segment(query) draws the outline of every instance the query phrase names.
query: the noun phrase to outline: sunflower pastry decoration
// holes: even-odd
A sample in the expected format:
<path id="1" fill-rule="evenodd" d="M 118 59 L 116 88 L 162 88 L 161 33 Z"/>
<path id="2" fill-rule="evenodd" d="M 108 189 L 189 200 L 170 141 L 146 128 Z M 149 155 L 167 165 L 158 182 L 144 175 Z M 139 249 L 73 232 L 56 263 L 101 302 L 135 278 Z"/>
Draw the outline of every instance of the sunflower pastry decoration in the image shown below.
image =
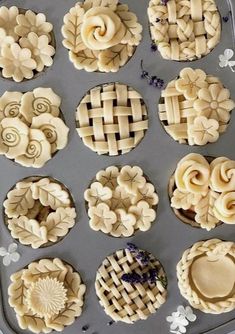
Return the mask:
<path id="1" fill-rule="evenodd" d="M 191 306 L 205 313 L 215 314 L 219 314 L 232 311 L 235 309 L 235 243 L 227 241 L 222 241 L 218 239 L 210 239 L 210 240 L 198 242 L 184 252 L 180 261 L 177 266 L 178 285 L 182 296 L 187 299 Z"/>
<path id="2" fill-rule="evenodd" d="M 15 273 L 11 277 L 11 283 L 8 289 L 9 301 L 10 306 L 14 308 L 20 329 L 28 330 L 34 333 L 50 333 L 54 330 L 60 332 L 66 327 L 73 324 L 76 318 L 81 315 L 86 287 L 82 282 L 80 275 L 68 264 L 57 258 L 52 259 L 44 259 L 30 264 L 25 268 Z"/>
<path id="3" fill-rule="evenodd" d="M 63 44 L 69 51 L 69 59 L 79 71 L 83 69 L 89 72 L 99 71 L 102 72 L 116 72 L 130 59 L 141 40 L 142 27 L 138 22 L 136 15 L 130 11 L 127 5 L 118 3 L 118 0 L 86 0 L 83 2 L 78 2 L 64 17 L 64 24 L 62 28 L 62 32 L 64 39 Z"/>
<path id="4" fill-rule="evenodd" d="M 69 129 L 65 124 L 62 118 L 62 114 L 60 110 L 61 98 L 50 88 L 43 88 L 39 87 L 30 92 L 24 94 L 19 92 L 10 92 L 6 91 L 0 98 L 0 154 L 4 155 L 8 158 L 13 160 L 23 166 L 28 167 L 40 168 L 44 166 L 47 161 L 50 160 L 57 151 L 62 149 L 67 145 Z"/>
<path id="5" fill-rule="evenodd" d="M 88 213 L 90 220 L 90 227 L 95 231 L 101 231 L 114 237 L 130 237 L 138 230 L 145 232 L 150 229 L 152 224 L 156 217 L 156 209 L 159 199 L 154 187 L 145 177 L 141 168 L 136 166 L 125 166 L 121 168 L 115 166 L 111 166 L 96 173 L 96 177 L 84 194 L 87 206 Z"/>
<path id="6" fill-rule="evenodd" d="M 148 10 L 148 15 L 150 23 L 150 31 L 152 40 L 156 45 L 162 57 L 165 59 L 180 61 L 190 61 L 198 59 L 210 53 L 220 41 L 221 33 L 221 23 L 220 14 L 214 0 L 188 0 L 184 1 L 178 0 L 172 0 L 168 1 L 160 0 L 150 0 Z"/>
<path id="7" fill-rule="evenodd" d="M 104 309 L 105 313 L 112 318 L 113 321 L 131 324 L 139 320 L 146 320 L 150 315 L 155 313 L 166 300 L 167 294 L 167 278 L 164 269 L 159 261 L 150 253 L 140 249 L 132 243 L 128 243 L 125 249 L 119 250 L 105 259 L 102 263 L 97 272 L 95 285 L 96 293 L 99 299 L 100 304 Z"/>
<path id="8" fill-rule="evenodd" d="M 206 158 L 199 154 L 191 153 L 180 160 L 174 173 L 170 180 L 169 187 L 169 192 L 171 200 L 171 205 L 175 213 L 183 222 L 194 226 L 203 228 L 209 231 L 222 223 L 229 224 L 235 224 L 235 161 L 229 159 L 225 157 L 213 158 Z"/>
<path id="9" fill-rule="evenodd" d="M 75 224 L 76 220 L 76 213 L 73 199 L 68 189 L 63 184 L 58 181 L 48 177 L 29 177 L 20 181 L 9 191 L 3 204 L 5 223 L 10 231 L 13 238 L 18 240 L 21 244 L 30 246 L 35 249 L 42 247 L 49 246 L 63 239 Z"/>
<path id="10" fill-rule="evenodd" d="M 2 5 L 0 8 L 0 68 L 3 77 L 12 79 L 16 82 L 20 82 L 26 79 L 31 79 L 38 73 L 43 71 L 46 67 L 50 67 L 53 63 L 53 57 L 55 53 L 55 42 L 53 32 L 53 25 L 46 21 L 46 16 L 41 13 L 37 14 L 30 10 L 26 10 L 20 9 L 15 6 L 8 8 Z"/>
<path id="11" fill-rule="evenodd" d="M 140 94 L 131 87 L 118 83 L 109 83 L 93 88 L 86 94 L 77 107 L 76 116 L 76 125 L 78 134 L 81 138 L 84 144 L 93 151 L 100 155 L 104 154 L 112 156 L 128 153 L 138 145 L 144 137 L 145 133 L 148 128 L 148 113 L 144 102 Z"/>
<path id="12" fill-rule="evenodd" d="M 221 134 L 225 132 L 228 126 L 231 116 L 231 112 L 235 106 L 235 102 L 231 100 L 229 90 L 225 88 L 220 80 L 216 77 L 207 74 L 200 69 L 184 68 L 180 73 L 178 78 L 169 82 L 166 87 L 162 92 L 158 107 L 160 120 L 166 132 L 176 141 L 182 144 L 197 145 L 201 146 L 210 143 L 216 142 Z"/>

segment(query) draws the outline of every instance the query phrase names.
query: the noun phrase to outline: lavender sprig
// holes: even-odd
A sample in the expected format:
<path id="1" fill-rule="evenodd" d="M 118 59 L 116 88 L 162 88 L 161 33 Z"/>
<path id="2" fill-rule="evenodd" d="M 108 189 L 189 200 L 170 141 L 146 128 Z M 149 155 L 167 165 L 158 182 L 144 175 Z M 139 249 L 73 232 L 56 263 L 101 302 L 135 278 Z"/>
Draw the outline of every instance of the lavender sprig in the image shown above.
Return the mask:
<path id="1" fill-rule="evenodd" d="M 147 79 L 147 80 L 149 84 L 150 85 L 156 88 L 162 89 L 164 85 L 164 80 L 161 79 L 156 76 L 150 76 L 148 72 L 144 69 L 143 62 L 143 60 L 141 60 L 141 78 L 143 79 Z"/>
<path id="2" fill-rule="evenodd" d="M 143 283 L 141 284 L 148 282 L 149 284 L 153 284 L 159 281 L 165 289 L 167 286 L 167 278 L 163 276 L 158 276 L 158 272 L 157 269 L 153 268 L 152 268 L 146 273 L 144 273 L 141 275 L 135 272 L 123 274 L 121 278 L 124 282 L 134 285 L 134 284 Z"/>
<path id="3" fill-rule="evenodd" d="M 222 18 L 225 23 L 227 23 L 229 20 L 231 15 L 231 11 L 229 11 L 226 16 L 223 16 Z"/>

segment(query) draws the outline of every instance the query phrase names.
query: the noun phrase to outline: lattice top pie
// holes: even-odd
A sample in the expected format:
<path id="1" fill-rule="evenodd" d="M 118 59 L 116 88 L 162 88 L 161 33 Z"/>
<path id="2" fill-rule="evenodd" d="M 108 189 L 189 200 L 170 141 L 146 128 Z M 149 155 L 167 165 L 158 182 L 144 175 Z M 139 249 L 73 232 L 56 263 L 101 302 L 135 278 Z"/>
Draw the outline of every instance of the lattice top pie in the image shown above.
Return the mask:
<path id="1" fill-rule="evenodd" d="M 159 117 L 166 131 L 172 138 L 180 143 L 185 143 L 191 145 L 204 145 L 208 143 L 214 142 L 218 139 L 220 134 L 225 132 L 229 123 L 232 109 L 235 107 L 235 103 L 230 98 L 230 94 L 229 90 L 225 88 L 220 80 L 216 77 L 207 74 L 200 69 L 184 68 L 180 73 L 178 78 L 169 82 L 165 89 L 162 91 L 159 106 Z"/>
<path id="2" fill-rule="evenodd" d="M 221 24 L 220 15 L 214 0 L 169 0 L 165 6 L 161 0 L 151 0 L 149 4 L 148 13 L 150 24 L 151 37 L 158 47 L 158 49 L 163 58 L 180 61 L 193 60 L 198 59 L 210 53 L 219 42 L 221 34 Z"/>
<path id="3" fill-rule="evenodd" d="M 148 119 L 146 107 L 142 98 L 134 89 L 123 84 L 116 83 L 112 83 L 96 87 L 92 89 L 87 93 L 78 106 L 76 114 L 77 130 L 85 145 L 99 154 L 117 155 L 127 153 L 137 146 L 143 138 L 148 126 Z"/>
<path id="4" fill-rule="evenodd" d="M 137 261 L 138 255 L 127 249 L 122 249 L 107 257 L 103 262 L 97 272 L 95 286 L 97 295 L 100 301 L 101 306 L 103 307 L 107 315 L 111 317 L 116 322 L 120 321 L 131 324 L 139 320 L 145 320 L 159 308 L 166 300 L 167 291 L 166 288 L 167 284 L 165 272 L 159 261 L 151 254 L 147 252 L 139 250 L 141 256 L 149 258 L 149 263 L 146 265 L 141 264 Z M 146 278 L 152 270 L 156 270 L 157 276 L 152 282 L 146 279 Z M 124 281 L 124 275 L 132 277 L 131 282 Z"/>

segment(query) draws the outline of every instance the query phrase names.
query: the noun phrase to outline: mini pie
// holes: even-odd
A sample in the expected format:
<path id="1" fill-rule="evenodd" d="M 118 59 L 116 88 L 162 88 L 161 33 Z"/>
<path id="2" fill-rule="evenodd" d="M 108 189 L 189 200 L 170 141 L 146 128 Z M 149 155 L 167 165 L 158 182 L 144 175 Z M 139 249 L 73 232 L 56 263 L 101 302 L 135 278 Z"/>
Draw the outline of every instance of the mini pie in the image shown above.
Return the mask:
<path id="1" fill-rule="evenodd" d="M 11 277 L 12 282 L 8 289 L 9 301 L 10 306 L 15 310 L 19 326 L 22 330 L 28 330 L 34 333 L 51 333 L 53 330 L 61 332 L 68 326 L 74 323 L 75 319 L 81 315 L 86 287 L 82 282 L 79 273 L 75 271 L 72 267 L 58 258 L 52 259 L 45 259 L 29 264 L 26 268 L 14 273 Z"/>
<path id="2" fill-rule="evenodd" d="M 183 61 L 200 59 L 202 57 L 210 53 L 220 41 L 221 33 L 221 23 L 220 14 L 214 0 L 188 0 L 184 1 L 178 0 L 169 0 L 165 6 L 162 0 L 150 0 L 148 10 L 148 15 L 150 23 L 150 31 L 152 39 L 156 44 L 161 55 L 164 59 Z"/>
<path id="3" fill-rule="evenodd" d="M 177 266 L 177 273 L 179 289 L 183 297 L 187 299 L 191 306 L 205 313 L 218 314 L 232 311 L 235 307 L 235 245 L 233 242 L 223 241 L 216 239 L 209 239 L 211 240 L 197 242 L 190 248 L 184 252 L 182 257 Z"/>
<path id="4" fill-rule="evenodd" d="M 159 117 L 162 124 L 167 133 L 176 141 L 182 144 L 197 145 L 203 145 L 217 141 L 219 135 L 225 132 L 228 126 L 231 115 L 231 111 L 235 108 L 235 103 L 230 98 L 230 94 L 229 90 L 225 88 L 220 80 L 216 77 L 207 74 L 200 69 L 184 68 L 180 73 L 178 78 L 169 82 L 165 89 L 162 91 L 159 106 Z"/>
<path id="5" fill-rule="evenodd" d="M 19 92 L 10 92 L 6 91 L 0 98 L 0 153 L 20 164 L 27 167 L 41 168 L 57 151 L 62 149 L 67 145 L 69 129 L 65 124 L 62 118 L 62 114 L 60 110 L 61 98 L 50 88 L 43 88 L 39 87 L 30 92 L 23 94 Z"/>
<path id="6" fill-rule="evenodd" d="M 96 276 L 95 287 L 97 296 L 98 296 L 100 305 L 104 308 L 105 313 L 109 316 L 116 322 L 120 321 L 125 323 L 132 324 L 139 320 L 146 320 L 150 315 L 155 313 L 166 300 L 167 294 L 167 281 L 164 269 L 159 261 L 151 254 L 147 252 L 147 253 L 150 258 L 148 265 L 144 266 L 137 261 L 135 255 L 127 249 L 122 249 L 107 257 L 102 263 L 97 272 Z M 132 284 L 123 280 L 122 278 L 124 274 L 135 273 L 144 276 L 151 268 L 157 271 L 158 279 L 154 282 L 141 282 Z M 160 279 L 164 279 L 165 283 L 164 285 Z"/>
<path id="7" fill-rule="evenodd" d="M 86 146 L 100 155 L 107 154 L 112 156 L 129 152 L 137 146 L 143 138 L 146 130 L 148 129 L 148 117 L 147 110 L 141 95 L 132 88 L 123 84 L 117 83 L 110 83 L 92 88 L 81 101 L 77 109 L 76 116 L 76 124 L 78 133 Z"/>
<path id="8" fill-rule="evenodd" d="M 225 157 L 214 158 L 204 157 L 200 154 L 192 153 L 180 160 L 174 173 L 170 180 L 169 187 L 169 193 L 172 207 L 175 213 L 183 222 L 193 226 L 203 228 L 209 231 L 222 223 L 229 224 L 235 224 L 235 161 L 229 159 Z"/>
<path id="9" fill-rule="evenodd" d="M 46 16 L 41 13 L 37 14 L 30 10 L 26 10 L 20 9 L 15 6 L 8 8 L 4 6 L 0 6 L 0 65 L 2 76 L 5 78 L 12 78 L 15 82 L 20 82 L 26 79 L 32 79 L 37 74 L 53 64 L 53 57 L 55 53 L 55 44 L 54 35 L 52 31 L 53 25 L 46 21 Z"/>
<path id="10" fill-rule="evenodd" d="M 7 197 L 3 204 L 5 222 L 13 238 L 17 239 L 22 245 L 29 245 L 35 249 L 51 245 L 63 239 L 75 224 L 76 220 L 76 213 L 72 197 L 68 189 L 61 183 L 51 178 L 43 177 L 29 177 L 18 182 L 8 193 Z"/>
<path id="11" fill-rule="evenodd" d="M 96 178 L 85 192 L 84 195 L 86 201 L 88 213 L 90 220 L 89 224 L 92 229 L 96 231 L 101 231 L 114 237 L 130 237 L 138 230 L 145 232 L 150 229 L 152 224 L 156 217 L 156 209 L 159 199 L 154 187 L 145 177 L 141 168 L 136 166 L 132 167 L 127 165 L 121 168 L 115 166 L 111 166 L 105 169 L 100 171 L 96 174 Z"/>
<path id="12" fill-rule="evenodd" d="M 138 22 L 136 15 L 130 11 L 127 5 L 118 4 L 118 0 L 86 0 L 83 2 L 78 2 L 64 17 L 64 24 L 62 28 L 62 32 L 64 39 L 63 44 L 69 51 L 69 59 L 78 70 L 84 69 L 89 72 L 99 71 L 102 72 L 116 72 L 130 59 L 141 40 L 142 27 Z"/>

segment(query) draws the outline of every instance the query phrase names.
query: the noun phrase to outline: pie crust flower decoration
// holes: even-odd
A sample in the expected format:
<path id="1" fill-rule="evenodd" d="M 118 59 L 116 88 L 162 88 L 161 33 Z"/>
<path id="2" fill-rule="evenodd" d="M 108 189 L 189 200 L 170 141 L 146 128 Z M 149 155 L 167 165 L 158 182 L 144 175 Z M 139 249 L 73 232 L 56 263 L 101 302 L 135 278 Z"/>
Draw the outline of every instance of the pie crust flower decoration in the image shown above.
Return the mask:
<path id="1" fill-rule="evenodd" d="M 12 237 L 20 241 L 21 244 L 28 245 L 35 249 L 43 246 L 47 246 L 60 240 L 64 237 L 75 224 L 76 220 L 76 213 L 72 199 L 68 189 L 66 189 L 64 185 L 59 182 L 48 178 L 30 177 L 17 183 L 13 189 L 7 193 L 7 197 L 3 203 L 5 222 L 11 233 Z"/>
<path id="2" fill-rule="evenodd" d="M 7 158 L 14 159 L 19 155 L 25 153 L 29 143 L 29 130 L 27 125 L 22 122 L 19 118 L 4 118 L 0 123 L 0 154 L 5 154 Z"/>
<path id="3" fill-rule="evenodd" d="M 125 166 L 121 168 L 115 166 L 111 166 L 103 170 L 96 174 L 96 178 L 85 192 L 84 197 L 86 201 L 86 205 L 90 219 L 90 226 L 93 230 L 105 233 L 115 237 L 131 237 L 137 230 L 144 231 L 149 230 L 156 217 L 155 210 L 159 200 L 158 196 L 153 186 L 149 181 L 148 184 L 141 168 L 136 166 Z"/>
<path id="4" fill-rule="evenodd" d="M 53 27 L 51 23 L 47 22 L 45 15 L 41 13 L 36 14 L 30 10 L 20 10 L 14 6 L 8 8 L 4 6 L 0 6 L 0 66 L 2 76 L 9 79 L 12 79 L 16 82 L 20 82 L 26 79 L 28 80 L 33 78 L 38 73 L 43 71 L 45 67 L 51 66 L 53 62 L 52 58 L 56 52 L 53 44 L 55 44 L 52 31 Z"/>
<path id="5" fill-rule="evenodd" d="M 219 123 L 217 120 L 213 119 L 209 119 L 204 116 L 199 116 L 194 119 L 194 120 L 193 124 L 189 127 L 189 134 L 193 139 L 195 144 L 198 145 L 204 145 L 207 143 L 212 143 L 217 141 L 219 137 Z"/>
<path id="6" fill-rule="evenodd" d="M 114 72 L 118 71 L 120 67 L 124 65 L 133 54 L 136 46 L 140 43 L 141 37 L 142 27 L 137 21 L 136 15 L 130 12 L 128 6 L 119 4 L 113 0 L 111 5 L 109 1 L 95 0 L 85 0 L 84 3 L 77 3 L 64 17 L 64 24 L 62 28 L 62 33 L 64 37 L 63 44 L 69 51 L 69 57 L 77 69 L 84 69 L 89 72 L 97 71 L 106 72 Z"/>
<path id="7" fill-rule="evenodd" d="M 2 68 L 2 75 L 7 78 L 13 78 L 13 80 L 17 82 L 21 82 L 24 78 L 31 79 L 34 75 L 33 70 L 37 69 L 36 68 L 36 63 L 32 56 L 31 51 L 25 48 L 21 48 L 16 42 L 10 45 L 11 46 L 6 45 L 1 48 L 0 65 Z"/>
<path id="8" fill-rule="evenodd" d="M 46 21 L 46 16 L 42 13 L 36 14 L 32 11 L 31 10 L 27 10 L 25 14 L 21 14 L 16 17 L 17 24 L 15 28 L 15 31 L 18 36 L 23 37 L 28 36 L 29 33 L 33 32 L 39 36 L 45 35 L 49 37 L 50 35 L 48 34 L 52 31 L 53 27 L 54 26 L 50 23 Z"/>
<path id="9" fill-rule="evenodd" d="M 200 227 L 209 231 L 222 223 L 231 224 L 235 224 L 235 161 L 229 159 L 225 157 L 214 158 L 210 157 L 205 158 L 197 154 L 189 154 L 179 162 L 175 172 L 172 176 L 169 183 L 169 193 L 171 200 L 171 205 L 177 217 L 185 223 L 195 227 Z M 198 167 L 204 160 L 204 168 Z"/>
<path id="10" fill-rule="evenodd" d="M 186 333 L 186 328 L 189 324 L 190 322 L 194 322 L 197 318 L 195 314 L 193 312 L 192 308 L 189 306 L 183 307 L 185 306 L 179 305 L 176 312 L 174 312 L 169 316 L 165 319 L 170 323 L 170 333 L 181 334 Z"/>
<path id="11" fill-rule="evenodd" d="M 39 36 L 33 32 L 31 32 L 25 37 L 21 38 L 19 42 L 21 47 L 26 48 L 30 50 L 32 54 L 32 58 L 36 61 L 36 69 L 38 72 L 42 72 L 45 66 L 49 67 L 53 64 L 53 60 L 52 57 L 55 53 L 55 49 L 50 43 L 48 36 L 46 35 Z"/>
<path id="12" fill-rule="evenodd" d="M 233 73 L 234 71 L 235 73 L 235 67 L 234 69 L 235 63 L 235 61 L 234 60 L 230 60 L 232 59 L 234 55 L 234 51 L 231 49 L 226 49 L 223 54 L 219 56 L 219 66 L 222 68 L 229 67 Z"/>
<path id="13" fill-rule="evenodd" d="M 185 98 L 189 100 L 193 100 L 198 97 L 197 96 L 198 91 L 202 88 L 207 88 L 208 84 L 206 81 L 206 73 L 203 71 L 199 69 L 194 70 L 191 68 L 184 68 L 180 73 L 180 77 L 176 82 L 175 84 L 178 91 L 184 94 Z"/>
<path id="14" fill-rule="evenodd" d="M 4 266 L 8 266 L 12 263 L 10 262 L 18 262 L 20 258 L 20 254 L 17 252 L 18 246 L 16 243 L 11 243 L 8 247 L 7 249 L 3 247 L 0 247 L 0 256 L 3 257 L 3 264 Z"/>
<path id="15" fill-rule="evenodd" d="M 228 89 L 222 88 L 220 84 L 213 84 L 207 88 L 203 88 L 199 91 L 198 96 L 199 97 L 194 103 L 194 108 L 198 111 L 200 115 L 206 116 L 208 118 L 212 118 L 222 122 L 227 123 L 230 118 L 230 114 L 231 110 L 235 107 L 235 103 L 230 98 L 230 93 Z"/>
<path id="16" fill-rule="evenodd" d="M 0 121 L 6 117 L 12 118 L 17 117 L 21 118 L 24 116 L 20 114 L 20 111 L 21 101 L 23 94 L 20 92 L 12 92 L 6 91 L 0 98 Z"/>
<path id="17" fill-rule="evenodd" d="M 68 326 L 74 323 L 75 319 L 81 315 L 86 287 L 82 282 L 79 273 L 75 271 L 69 264 L 65 263 L 56 257 L 55 259 L 43 259 L 38 262 L 34 262 L 30 264 L 24 269 L 15 273 L 10 277 L 12 282 L 8 290 L 10 306 L 14 308 L 20 328 L 24 330 L 29 330 L 35 333 L 51 333 L 53 330 L 61 332 Z"/>

